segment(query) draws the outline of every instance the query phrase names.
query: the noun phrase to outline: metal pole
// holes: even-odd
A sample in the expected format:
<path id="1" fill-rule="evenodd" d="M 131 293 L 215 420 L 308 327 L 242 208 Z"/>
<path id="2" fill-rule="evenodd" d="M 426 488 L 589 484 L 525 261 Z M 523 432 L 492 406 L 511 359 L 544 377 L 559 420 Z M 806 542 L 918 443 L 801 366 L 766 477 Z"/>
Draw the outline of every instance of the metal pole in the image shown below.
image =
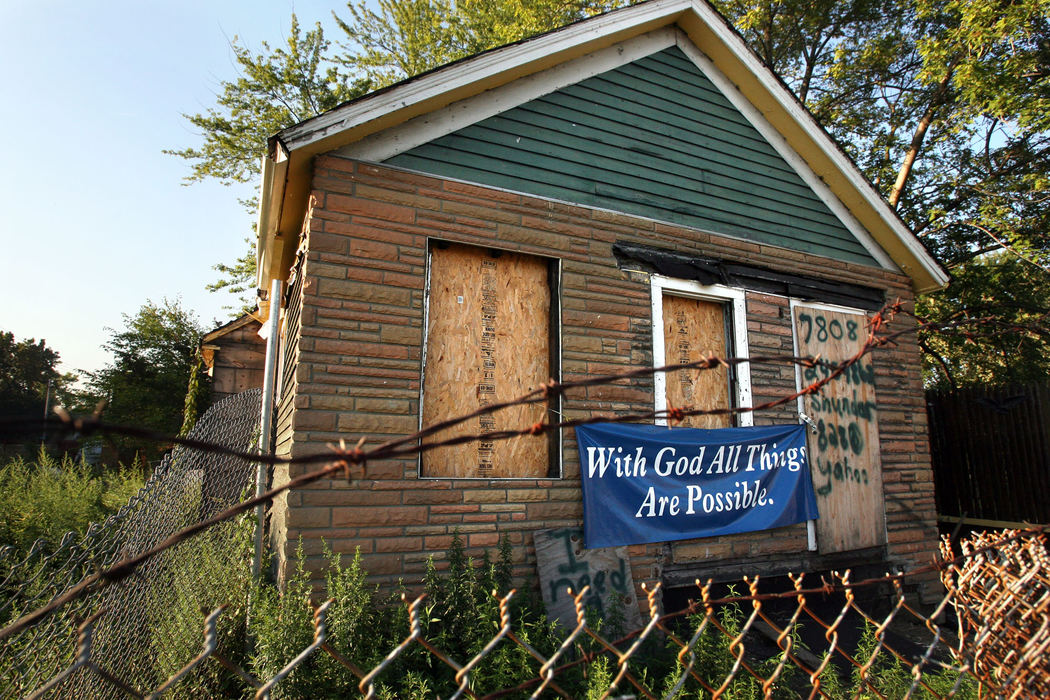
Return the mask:
<path id="1" fill-rule="evenodd" d="M 267 344 L 264 371 L 260 425 L 259 452 L 265 454 L 270 452 L 272 415 L 274 396 L 276 358 L 279 339 L 279 321 L 282 286 L 281 280 L 275 279 L 271 283 Z M 261 570 L 265 516 L 265 505 L 259 504 L 256 508 L 255 544 L 252 566 L 252 578 L 258 578 Z M 265 492 L 267 485 L 267 464 L 261 462 L 257 464 L 256 481 L 256 496 Z"/>
<path id="2" fill-rule="evenodd" d="M 46 440 L 47 422 L 49 409 L 51 388 L 53 379 L 49 377 L 45 399 L 45 404 L 43 416 L 44 426 L 43 424 L 42 444 L 46 444 Z"/>

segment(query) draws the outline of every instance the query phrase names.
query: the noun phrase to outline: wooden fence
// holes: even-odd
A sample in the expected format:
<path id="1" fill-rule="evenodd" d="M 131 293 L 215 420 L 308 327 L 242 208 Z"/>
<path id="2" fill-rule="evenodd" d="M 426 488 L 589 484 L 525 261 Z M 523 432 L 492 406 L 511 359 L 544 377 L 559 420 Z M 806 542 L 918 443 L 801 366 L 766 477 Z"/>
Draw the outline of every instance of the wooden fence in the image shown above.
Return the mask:
<path id="1" fill-rule="evenodd" d="M 957 521 L 964 517 L 969 525 L 1006 526 L 1022 523 L 1050 524 L 1050 382 L 1006 386 L 969 388 L 950 392 L 928 392 L 926 396 L 938 512 L 943 521 Z"/>

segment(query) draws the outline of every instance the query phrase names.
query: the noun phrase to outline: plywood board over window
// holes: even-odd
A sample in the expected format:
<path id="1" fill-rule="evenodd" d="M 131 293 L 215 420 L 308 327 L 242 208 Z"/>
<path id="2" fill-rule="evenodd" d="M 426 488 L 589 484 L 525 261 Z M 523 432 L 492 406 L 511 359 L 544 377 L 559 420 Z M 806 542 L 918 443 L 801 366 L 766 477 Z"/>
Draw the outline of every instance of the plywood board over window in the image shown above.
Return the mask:
<path id="1" fill-rule="evenodd" d="M 664 362 L 668 366 L 689 364 L 711 356 L 726 357 L 730 355 L 726 329 L 727 306 L 724 302 L 664 294 L 663 303 Z M 724 364 L 712 369 L 686 369 L 666 374 L 666 404 L 672 407 L 690 407 L 706 409 L 727 409 L 732 407 L 728 369 Z M 706 428 L 731 427 L 732 421 L 730 414 L 703 415 L 686 416 L 680 425 L 687 427 Z"/>
<path id="2" fill-rule="evenodd" d="M 421 424 L 425 426 L 474 411 L 489 404 L 513 399 L 544 384 L 552 375 L 552 309 L 551 262 L 538 257 L 458 245 L 436 244 L 431 246 L 428 271 L 427 332 L 425 341 Z M 528 436 L 498 441 L 474 441 L 424 452 L 420 472 L 426 477 L 493 478 L 543 478 L 553 471 L 549 436 Z M 543 403 L 512 407 L 468 421 L 438 435 L 435 439 L 527 427 L 545 419 L 547 407 Z"/>
<path id="3" fill-rule="evenodd" d="M 703 285 L 695 281 L 653 274 L 652 279 L 653 362 L 659 367 L 687 364 L 710 357 L 734 357 L 746 359 L 748 355 L 745 294 L 743 290 L 720 285 Z M 708 370 L 689 369 L 656 374 L 654 378 L 654 409 L 659 412 L 672 407 L 683 408 L 723 409 L 748 407 L 751 403 L 750 371 L 746 362 L 729 367 L 721 366 Z M 688 416 L 681 424 L 688 427 L 711 428 L 753 425 L 753 415 L 747 410 L 737 414 Z M 666 419 L 658 418 L 656 424 L 666 424 Z"/>
<path id="4" fill-rule="evenodd" d="M 820 393 L 800 399 L 800 409 L 811 418 L 816 430 L 808 435 L 810 464 L 820 517 L 816 524 L 817 544 L 821 553 L 846 551 L 881 545 L 887 542 L 873 366 L 869 355 L 854 364 L 842 375 L 823 387 Z M 862 312 L 827 306 L 801 303 L 793 305 L 796 338 L 799 355 L 818 356 L 831 363 L 839 363 L 856 354 L 867 338 L 866 317 Z M 806 386 L 828 375 L 830 370 L 823 367 L 799 369 L 800 385 Z"/>

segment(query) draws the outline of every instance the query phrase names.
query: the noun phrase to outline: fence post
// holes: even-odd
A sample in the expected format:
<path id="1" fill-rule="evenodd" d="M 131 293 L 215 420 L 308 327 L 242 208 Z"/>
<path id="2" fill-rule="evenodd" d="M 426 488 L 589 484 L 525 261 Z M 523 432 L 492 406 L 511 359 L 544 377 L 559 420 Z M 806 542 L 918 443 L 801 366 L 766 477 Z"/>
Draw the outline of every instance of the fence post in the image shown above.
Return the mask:
<path id="1" fill-rule="evenodd" d="M 275 278 L 272 282 L 269 298 L 269 316 L 267 324 L 268 331 L 261 405 L 259 451 L 264 454 L 270 451 L 272 416 L 272 410 L 274 399 L 275 371 L 276 357 L 279 338 L 279 322 L 282 281 Z M 256 579 L 260 576 L 263 544 L 265 505 L 260 503 L 256 508 L 256 519 L 252 568 L 252 576 Z M 256 497 L 265 492 L 267 484 L 267 464 L 260 461 L 257 465 L 256 480 Z"/>

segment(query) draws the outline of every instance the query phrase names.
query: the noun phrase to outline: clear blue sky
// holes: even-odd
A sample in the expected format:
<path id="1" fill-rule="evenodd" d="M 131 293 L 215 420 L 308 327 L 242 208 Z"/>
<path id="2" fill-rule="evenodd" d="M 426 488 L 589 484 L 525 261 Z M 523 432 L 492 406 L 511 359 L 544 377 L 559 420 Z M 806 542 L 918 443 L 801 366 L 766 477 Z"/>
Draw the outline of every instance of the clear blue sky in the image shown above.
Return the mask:
<path id="1" fill-rule="evenodd" d="M 345 3 L 308 0 L 186 0 L 150 2 L 139 0 L 0 0 L 0 64 L 4 72 L 0 93 L 0 132 L 3 136 L 5 161 L 0 171 L 0 257 L 5 293 L 0 305 L 0 330 L 12 331 L 17 338 L 42 338 L 61 355 L 60 371 L 96 370 L 110 359 L 100 346 L 109 336 L 106 327 L 121 328 L 121 314 L 133 314 L 145 301 L 179 297 L 210 328 L 228 319 L 229 295 L 205 292 L 204 285 L 217 279 L 211 265 L 243 255 L 252 219 L 236 200 L 253 192 L 254 186 L 239 190 L 214 183 L 183 185 L 189 163 L 161 152 L 165 149 L 199 145 L 200 140 L 180 114 L 202 112 L 213 103 L 221 81 L 237 77 L 229 42 L 236 34 L 249 47 L 282 42 L 294 10 L 305 27 L 321 20 L 331 38 L 339 38 L 330 14 L 333 9 L 346 16 Z"/>

